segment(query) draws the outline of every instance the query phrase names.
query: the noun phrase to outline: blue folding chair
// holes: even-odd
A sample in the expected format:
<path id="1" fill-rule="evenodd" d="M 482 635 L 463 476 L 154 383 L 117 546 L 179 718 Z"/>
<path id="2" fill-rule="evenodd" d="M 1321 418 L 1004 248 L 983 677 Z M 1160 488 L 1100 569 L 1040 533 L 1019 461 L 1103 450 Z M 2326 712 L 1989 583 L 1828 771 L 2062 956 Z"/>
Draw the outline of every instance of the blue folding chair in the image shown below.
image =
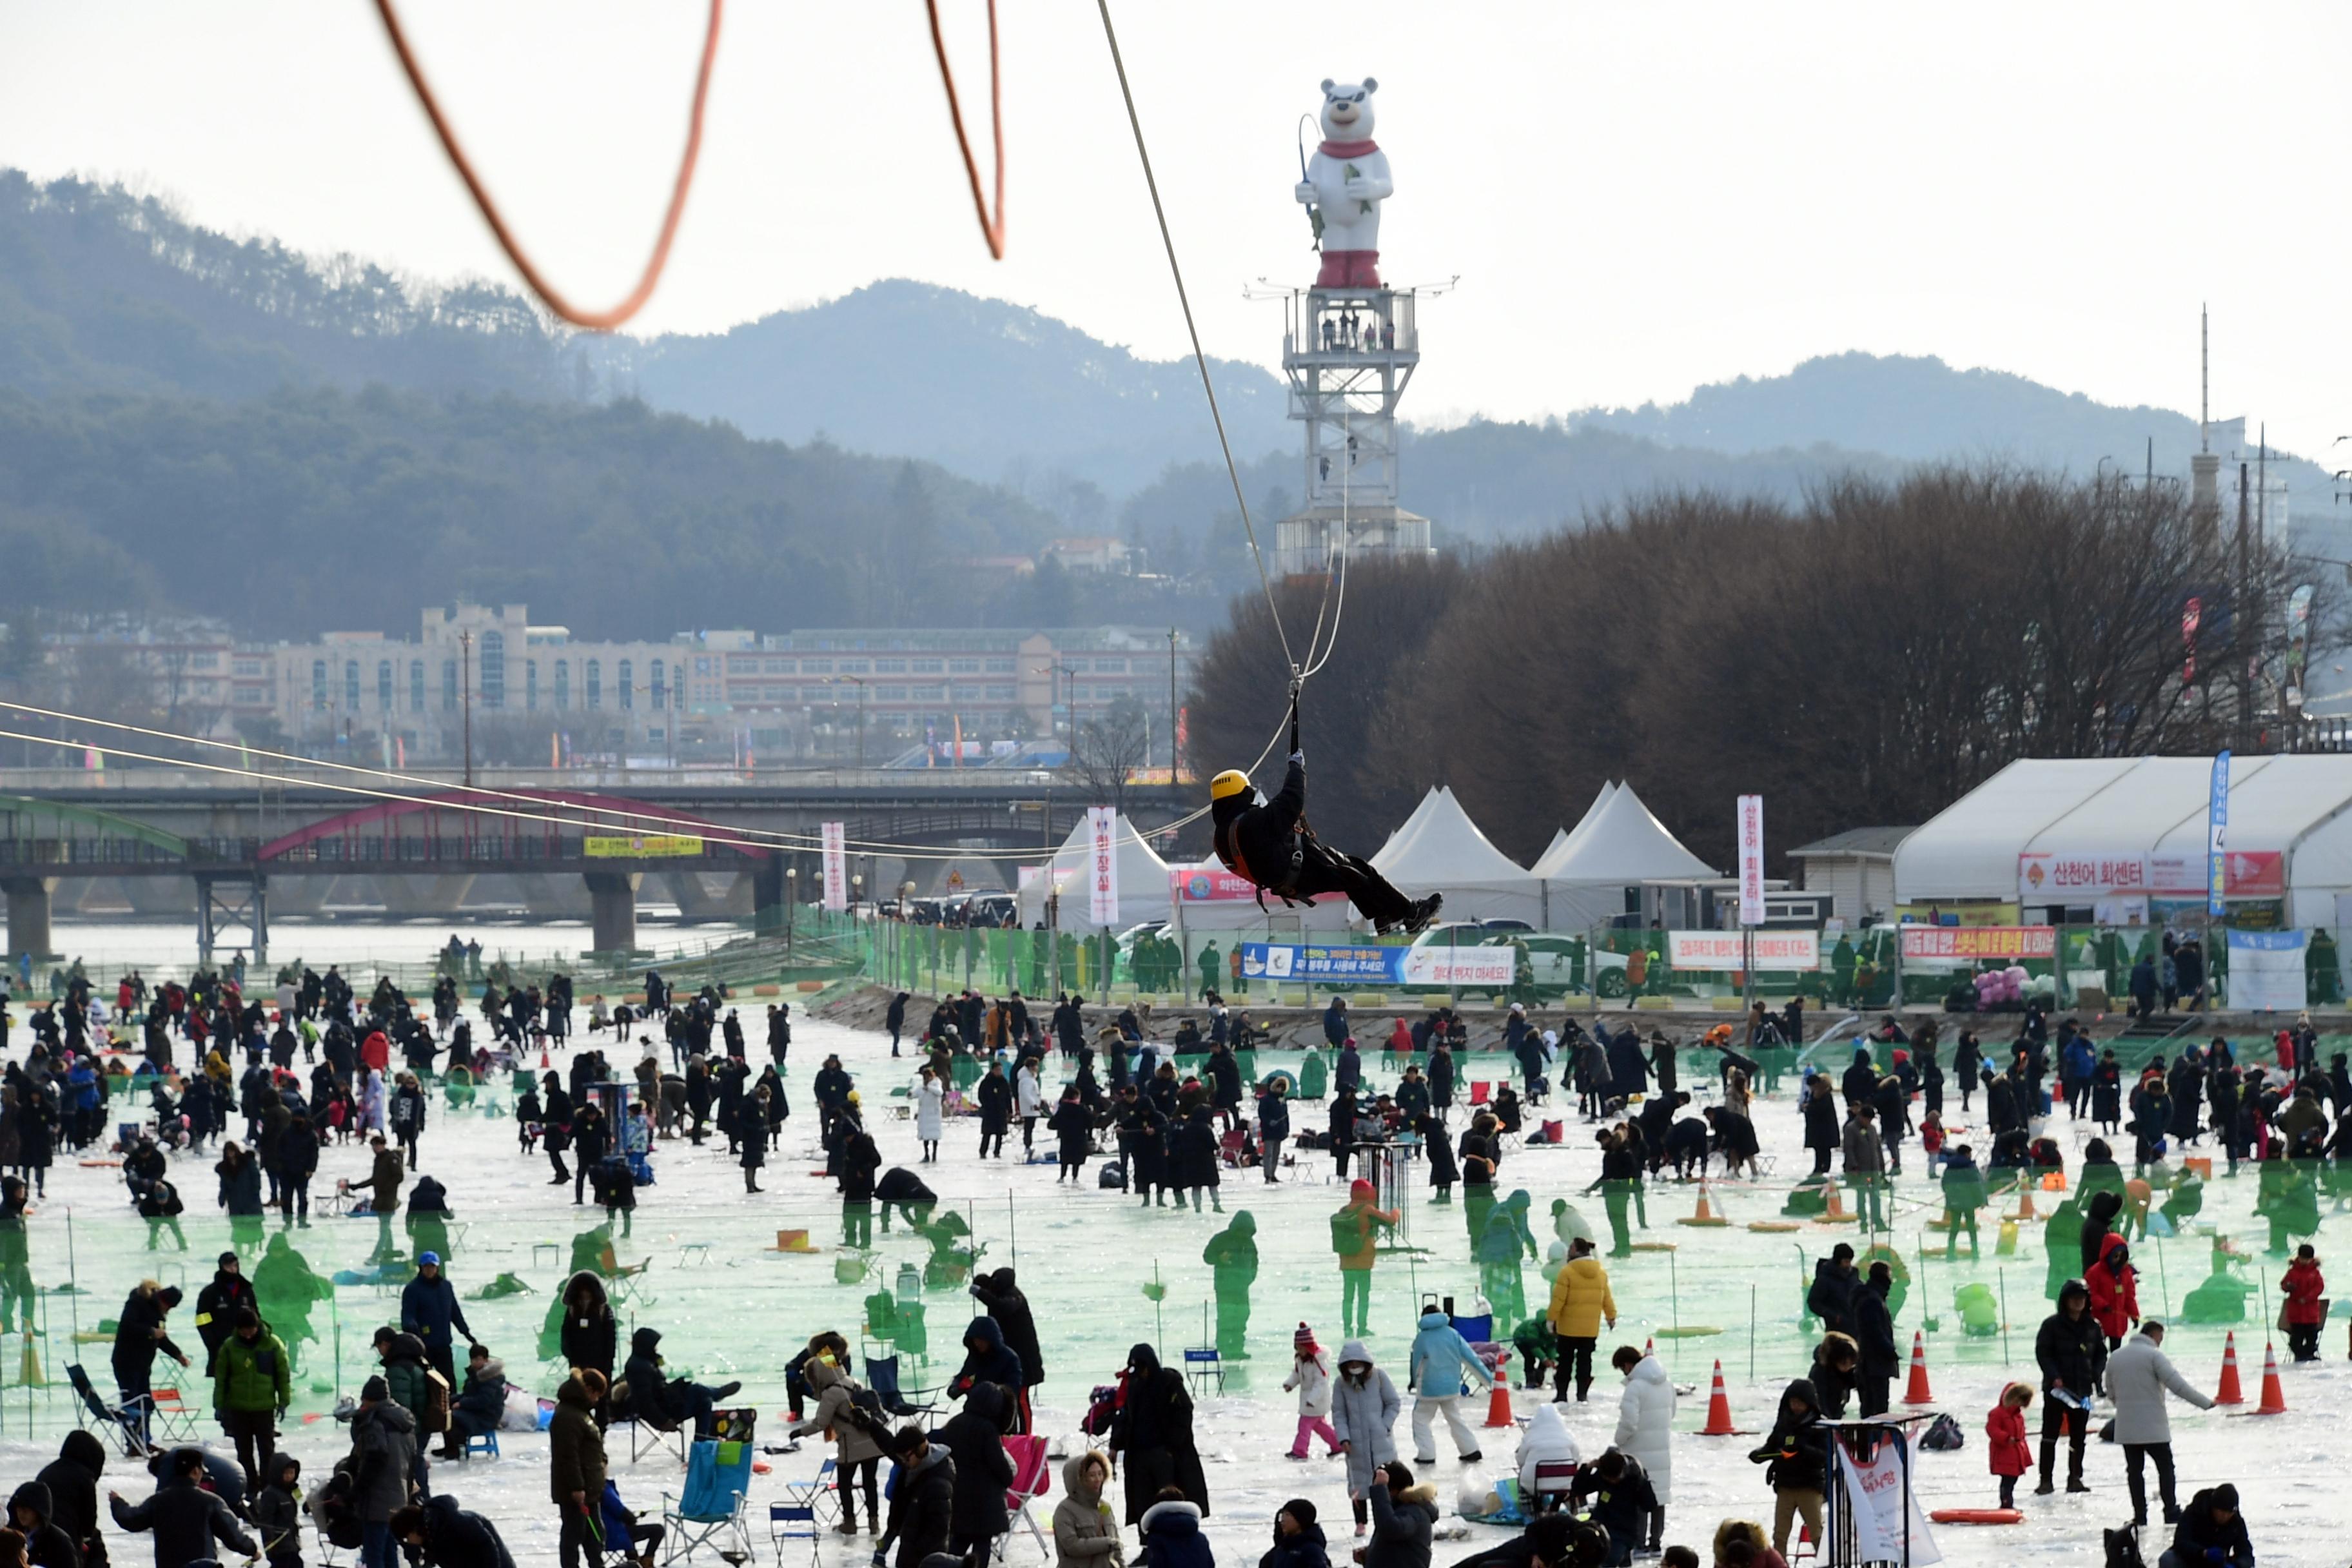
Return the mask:
<path id="1" fill-rule="evenodd" d="M 911 1395 L 901 1388 L 899 1378 L 899 1358 L 896 1356 L 869 1356 L 866 1360 L 866 1385 L 875 1394 L 885 1411 L 890 1415 L 909 1418 L 926 1415 L 937 1407 L 937 1401 L 915 1403 L 919 1396 L 939 1392 L 938 1388 L 917 1388 Z"/>
<path id="2" fill-rule="evenodd" d="M 814 1509 L 805 1503 L 772 1503 L 769 1510 L 772 1545 L 775 1550 L 778 1568 L 783 1568 L 785 1542 L 803 1540 L 809 1544 L 812 1563 L 817 1563 L 823 1532 Z"/>
<path id="3" fill-rule="evenodd" d="M 695 1441 L 689 1452 L 684 1491 L 675 1500 L 664 1491 L 665 1563 L 688 1556 L 706 1545 L 731 1563 L 746 1562 L 752 1554 L 745 1512 L 755 1449 L 749 1442 Z"/>

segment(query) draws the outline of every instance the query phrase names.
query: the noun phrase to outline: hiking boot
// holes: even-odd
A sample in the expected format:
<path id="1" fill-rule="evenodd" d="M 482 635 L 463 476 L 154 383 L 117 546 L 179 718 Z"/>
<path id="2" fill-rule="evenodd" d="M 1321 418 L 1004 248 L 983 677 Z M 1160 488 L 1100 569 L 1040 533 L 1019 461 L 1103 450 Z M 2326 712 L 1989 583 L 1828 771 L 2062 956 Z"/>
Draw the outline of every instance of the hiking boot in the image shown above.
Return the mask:
<path id="1" fill-rule="evenodd" d="M 1433 894 L 1413 902 L 1411 912 L 1402 928 L 1407 934 L 1417 933 L 1425 929 L 1435 918 L 1442 908 L 1443 894 Z"/>
<path id="2" fill-rule="evenodd" d="M 722 1400 L 732 1396 L 739 1393 L 742 1385 L 740 1381 L 731 1381 L 721 1385 L 713 1391 L 713 1400 Z"/>
<path id="3" fill-rule="evenodd" d="M 2055 1487 L 2049 1479 L 2042 1479 L 2033 1489 L 2033 1496 L 2047 1496 L 2054 1494 Z"/>
<path id="4" fill-rule="evenodd" d="M 2088 1493 L 2093 1489 L 2078 1478 L 2070 1478 L 2064 1489 L 2069 1493 Z"/>

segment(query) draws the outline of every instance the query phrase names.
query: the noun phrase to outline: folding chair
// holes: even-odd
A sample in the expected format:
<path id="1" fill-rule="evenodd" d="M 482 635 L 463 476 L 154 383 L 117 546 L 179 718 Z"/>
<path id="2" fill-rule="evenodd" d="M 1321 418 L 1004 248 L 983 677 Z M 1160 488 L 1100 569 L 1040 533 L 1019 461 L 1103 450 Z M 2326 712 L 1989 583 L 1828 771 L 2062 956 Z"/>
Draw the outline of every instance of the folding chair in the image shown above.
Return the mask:
<path id="1" fill-rule="evenodd" d="M 1215 1347 L 1187 1348 L 1182 1352 L 1185 1375 L 1198 1392 L 1205 1393 L 1213 1384 L 1217 1393 L 1223 1394 L 1224 1371 L 1220 1352 Z"/>
<path id="2" fill-rule="evenodd" d="M 813 1564 L 817 1561 L 822 1531 L 813 1509 L 803 1503 L 771 1503 L 769 1510 L 771 1541 L 780 1567 L 784 1563 L 784 1543 L 789 1541 L 804 1540 L 809 1543 Z"/>
<path id="3" fill-rule="evenodd" d="M 667 1431 L 635 1416 L 616 1416 L 609 1423 L 610 1426 L 627 1426 L 630 1429 L 630 1461 L 633 1465 L 643 1454 L 667 1449 L 675 1454 L 682 1465 L 691 1464 L 688 1449 L 688 1427 L 681 1426 Z"/>
<path id="4" fill-rule="evenodd" d="M 151 1452 L 152 1445 L 148 1441 L 143 1425 L 136 1413 L 106 1404 L 98 1394 L 83 1365 L 74 1363 L 67 1367 L 70 1384 L 81 1405 L 76 1415 L 78 1425 L 90 1426 L 110 1434 L 127 1458 L 141 1458 Z"/>
<path id="5" fill-rule="evenodd" d="M 913 1398 L 900 1387 L 898 1356 L 877 1357 L 868 1355 L 866 1363 L 866 1386 L 877 1398 L 883 1409 L 890 1415 L 911 1419 L 928 1414 L 937 1407 L 936 1401 L 916 1404 L 915 1397 L 939 1392 L 938 1388 L 919 1388 L 913 1391 Z"/>
<path id="6" fill-rule="evenodd" d="M 805 1481 L 784 1481 L 782 1486 L 788 1500 L 794 1505 L 807 1509 L 813 1521 L 820 1525 L 829 1524 L 839 1515 L 839 1479 L 837 1459 L 826 1457 L 813 1478 Z"/>
<path id="7" fill-rule="evenodd" d="M 461 1462 L 469 1460 L 478 1455 L 494 1458 L 501 1457 L 497 1429 L 466 1437 L 461 1453 Z"/>
<path id="8" fill-rule="evenodd" d="M 1567 1508 L 1579 1465 L 1572 1461 L 1539 1461 L 1536 1464 L 1527 1512 L 1539 1514 Z"/>
<path id="9" fill-rule="evenodd" d="M 1030 1531 L 1042 1553 L 1049 1563 L 1056 1556 L 1052 1543 L 1030 1510 L 1029 1504 L 1047 1492 L 1052 1482 L 1047 1439 L 1034 1435 L 1011 1435 L 1000 1439 L 1013 1466 L 1014 1479 L 1005 1496 L 1006 1505 Z M 1012 1538 L 1009 1532 L 996 1538 L 995 1556 L 1002 1561 Z"/>
<path id="10" fill-rule="evenodd" d="M 146 1398 L 154 1428 L 160 1428 L 163 1436 L 174 1443 L 201 1441 L 195 1424 L 195 1411 L 185 1404 L 176 1386 L 152 1389 Z"/>
<path id="11" fill-rule="evenodd" d="M 663 1521 L 666 1531 L 666 1563 L 691 1555 L 698 1547 L 709 1546 L 728 1563 L 744 1563 L 753 1555 L 746 1517 L 746 1502 L 755 1451 L 750 1443 L 711 1441 L 694 1442 L 688 1456 L 684 1490 L 674 1502 L 670 1493 L 663 1492 Z"/>
<path id="12" fill-rule="evenodd" d="M 1487 1105 L 1493 1084 L 1486 1080 L 1472 1080 L 1469 1086 L 1469 1105 L 1474 1108 Z"/>

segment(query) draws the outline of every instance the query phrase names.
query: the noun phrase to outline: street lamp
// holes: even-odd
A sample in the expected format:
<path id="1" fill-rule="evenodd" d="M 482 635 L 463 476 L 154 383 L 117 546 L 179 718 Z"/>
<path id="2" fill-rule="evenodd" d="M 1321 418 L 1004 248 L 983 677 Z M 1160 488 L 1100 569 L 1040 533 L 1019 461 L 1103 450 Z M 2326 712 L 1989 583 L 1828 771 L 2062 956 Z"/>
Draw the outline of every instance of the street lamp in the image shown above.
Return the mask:
<path id="1" fill-rule="evenodd" d="M 798 901 L 797 895 L 798 867 L 788 867 L 785 872 L 786 887 L 786 941 L 788 952 L 792 943 L 794 910 Z"/>

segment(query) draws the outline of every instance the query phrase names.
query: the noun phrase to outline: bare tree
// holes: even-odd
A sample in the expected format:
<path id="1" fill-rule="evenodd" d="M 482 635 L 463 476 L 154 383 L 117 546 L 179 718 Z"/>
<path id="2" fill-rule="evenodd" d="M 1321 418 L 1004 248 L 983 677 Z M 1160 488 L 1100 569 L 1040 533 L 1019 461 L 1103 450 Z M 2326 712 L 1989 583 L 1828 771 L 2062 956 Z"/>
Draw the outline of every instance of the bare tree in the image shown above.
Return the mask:
<path id="1" fill-rule="evenodd" d="M 1072 739 L 1066 771 L 1093 804 L 1106 804 L 1124 812 L 1129 774 L 1147 763 L 1150 722 L 1141 703 L 1130 697 L 1120 697 L 1098 718 L 1077 725 Z"/>

